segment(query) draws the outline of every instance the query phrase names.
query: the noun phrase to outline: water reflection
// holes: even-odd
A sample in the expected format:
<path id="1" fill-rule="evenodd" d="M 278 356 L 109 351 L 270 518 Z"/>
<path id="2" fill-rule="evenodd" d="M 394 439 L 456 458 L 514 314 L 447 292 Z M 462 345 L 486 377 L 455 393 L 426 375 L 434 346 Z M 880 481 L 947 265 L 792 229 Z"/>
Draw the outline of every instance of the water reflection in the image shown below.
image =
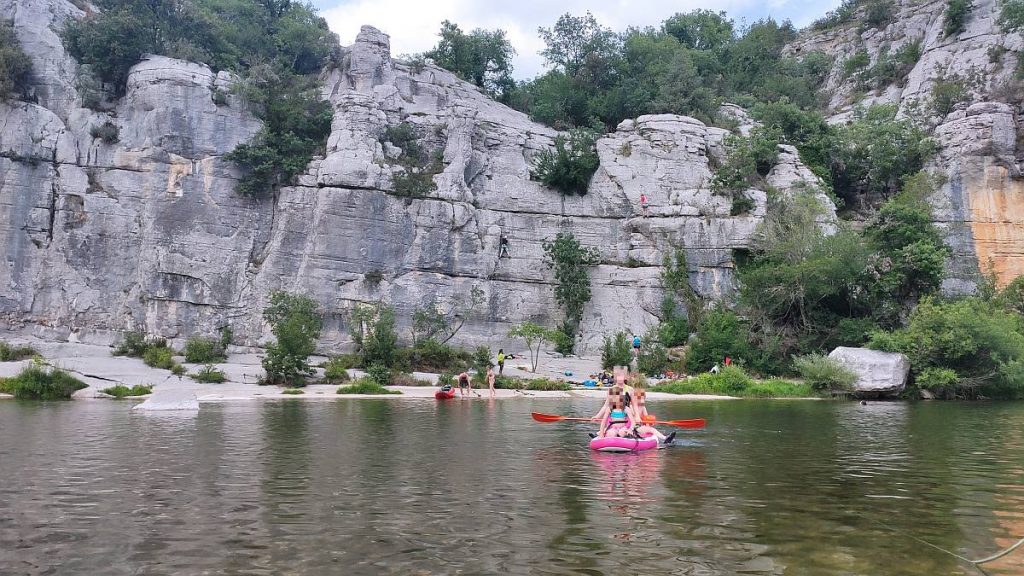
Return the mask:
<path id="1" fill-rule="evenodd" d="M 666 418 L 704 416 L 710 421 L 707 430 L 681 433 L 674 448 L 625 456 L 587 451 L 586 425 L 536 425 L 528 412 L 592 413 L 592 405 L 570 401 L 446 402 L 373 401 L 287 402 L 207 405 L 189 419 L 135 414 L 122 403 L 0 404 L 0 574 L 436 574 L 459 573 L 560 574 L 802 574 L 825 575 L 976 574 L 980 571 L 913 539 L 920 538 L 964 556 L 981 558 L 1015 542 L 1024 528 L 1024 410 L 1023 405 L 793 402 L 666 403 L 658 409 Z M 990 574 L 1024 574 L 1024 554 L 1017 553 L 985 567 Z"/>

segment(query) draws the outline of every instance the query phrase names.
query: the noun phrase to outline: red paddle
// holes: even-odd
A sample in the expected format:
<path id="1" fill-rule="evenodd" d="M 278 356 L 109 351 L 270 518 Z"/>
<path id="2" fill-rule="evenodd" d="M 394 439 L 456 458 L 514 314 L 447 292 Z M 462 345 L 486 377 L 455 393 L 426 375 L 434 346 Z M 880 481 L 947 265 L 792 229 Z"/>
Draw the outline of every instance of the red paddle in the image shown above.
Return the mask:
<path id="1" fill-rule="evenodd" d="M 563 421 L 597 422 L 588 418 L 568 417 L 557 415 L 538 413 L 535 412 L 530 414 L 534 420 L 539 422 L 548 423 Z M 690 419 L 662 421 L 656 421 L 652 423 L 684 428 L 695 429 L 704 428 L 706 421 L 702 418 Z"/>

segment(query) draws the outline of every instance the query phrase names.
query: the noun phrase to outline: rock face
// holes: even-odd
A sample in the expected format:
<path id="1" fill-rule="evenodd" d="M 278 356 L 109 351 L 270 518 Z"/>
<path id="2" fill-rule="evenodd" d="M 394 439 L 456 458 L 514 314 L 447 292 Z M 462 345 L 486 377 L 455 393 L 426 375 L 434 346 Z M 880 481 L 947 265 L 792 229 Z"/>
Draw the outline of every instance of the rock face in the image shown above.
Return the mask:
<path id="1" fill-rule="evenodd" d="M 854 386 L 854 393 L 863 396 L 878 396 L 895 395 L 899 393 L 905 388 L 910 369 L 910 363 L 905 355 L 878 351 L 861 348 L 838 347 L 830 353 L 829 357 L 834 359 L 857 374 L 858 379 Z"/>
<path id="2" fill-rule="evenodd" d="M 932 198 L 935 222 L 946 231 L 946 240 L 953 252 L 947 267 L 946 293 L 973 292 L 981 273 L 994 273 L 1001 285 L 1024 273 L 1024 200 L 1020 168 L 1024 153 L 1018 142 L 1024 86 L 1014 75 L 1024 42 L 1020 34 L 1002 32 L 997 23 L 1000 6 L 999 0 L 975 0 L 971 2 L 964 32 L 948 37 L 943 33 L 947 1 L 898 0 L 892 22 L 881 28 L 862 28 L 858 21 L 826 31 L 807 30 L 786 52 L 796 56 L 820 50 L 835 59 L 822 92 L 827 95 L 833 122 L 846 122 L 855 107 L 885 102 L 898 104 L 901 114 L 922 117 L 933 126 L 941 151 L 926 169 L 944 181 Z M 857 73 L 849 74 L 843 63 L 860 50 L 869 54 L 868 69 L 876 65 L 882 57 L 918 42 L 921 55 L 903 80 L 881 85 L 858 86 Z M 963 81 L 970 95 L 945 116 L 936 115 L 931 91 L 938 82 Z"/>
<path id="3" fill-rule="evenodd" d="M 416 307 L 463 308 L 466 322 L 455 343 L 500 345 L 509 326 L 528 319 L 552 326 L 562 318 L 553 296 L 553 275 L 544 267 L 542 242 L 565 230 L 601 252 L 601 264 L 592 270 L 593 298 L 585 314 L 579 351 L 593 353 L 607 330 L 641 332 L 656 323 L 662 292 L 659 279 L 662 256 L 678 248 L 686 251 L 692 286 L 705 296 L 721 296 L 733 289 L 732 252 L 750 248 L 751 236 L 765 209 L 765 192 L 750 190 L 757 206 L 750 214 L 731 216 L 728 200 L 710 193 L 710 158 L 723 153 L 724 131 L 681 116 L 654 115 L 627 121 L 597 143 L 601 164 L 585 197 L 565 197 L 530 179 L 532 161 L 551 145 L 557 133 L 494 101 L 450 73 L 430 65 L 418 70 L 391 60 L 387 35 L 365 26 L 339 66 L 326 74 L 322 94 L 334 107 L 333 127 L 324 155 L 274 198 L 257 202 L 234 193 L 238 175 L 222 156 L 254 135 L 262 125 L 233 97 L 222 107 L 213 102 L 213 90 L 227 91 L 231 78 L 200 65 L 152 56 L 131 69 L 126 95 L 109 114 L 83 109 L 73 81 L 75 66 L 52 31 L 81 12 L 64 0 L 0 1 L 45 81 L 37 87 L 39 103 L 0 104 L 0 151 L 0 241 L 7 259 L 0 271 L 0 312 L 9 324 L 32 326 L 50 336 L 109 341 L 115 331 L 138 327 L 167 338 L 184 338 L 230 324 L 240 342 L 258 343 L 268 336 L 260 314 L 272 290 L 283 289 L 313 295 L 325 313 L 323 350 L 348 342 L 345 316 L 355 303 L 384 301 L 394 305 L 403 331 Z M 411 123 L 422 137 L 420 145 L 441 159 L 435 191 L 417 199 L 395 195 L 396 175 L 409 170 L 395 161 L 402 151 L 384 137 L 387 126 Z M 785 193 L 817 182 L 791 149 L 785 149 L 767 181 Z M 91 136 L 91 129 L 106 122 L 119 127 L 119 142 L 108 144 Z M 512 258 L 497 258 L 500 234 L 509 237 Z M 640 217 L 639 194 L 649 198 L 651 218 Z M 34 42 L 26 37 L 39 34 L 50 40 Z M 481 303 L 469 307 L 471 293 Z"/>

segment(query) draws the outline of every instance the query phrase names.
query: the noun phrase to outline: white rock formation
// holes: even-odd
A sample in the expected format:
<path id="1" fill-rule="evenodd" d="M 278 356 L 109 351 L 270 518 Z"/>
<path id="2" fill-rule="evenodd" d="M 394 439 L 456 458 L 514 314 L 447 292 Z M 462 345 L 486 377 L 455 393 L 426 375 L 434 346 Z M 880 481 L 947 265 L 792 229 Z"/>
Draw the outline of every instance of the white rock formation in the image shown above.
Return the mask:
<path id="1" fill-rule="evenodd" d="M 751 214 L 730 217 L 728 201 L 710 193 L 709 154 L 721 154 L 724 131 L 685 117 L 655 114 L 628 121 L 598 142 L 601 165 L 585 197 L 564 197 L 529 178 L 534 157 L 552 145 L 556 132 L 494 101 L 448 72 L 429 65 L 418 71 L 390 59 L 388 36 L 365 26 L 339 66 L 327 74 L 322 93 L 335 110 L 326 152 L 275 199 L 249 200 L 234 193 L 237 171 L 220 157 L 256 134 L 262 125 L 232 96 L 225 107 L 214 104 L 213 89 L 227 90 L 231 78 L 201 65 L 152 56 L 131 69 L 126 94 L 109 114 L 83 109 L 73 81 L 75 66 L 53 32 L 65 18 L 81 15 L 67 0 L 0 0 L 3 17 L 14 17 L 18 33 L 42 77 L 39 103 L 0 104 L 0 243 L 7 257 L 0 271 L 0 313 L 10 326 L 27 325 L 44 336 L 108 342 L 112 331 L 138 327 L 167 338 L 184 338 L 230 324 L 241 341 L 254 344 L 268 338 L 260 313 L 271 290 L 284 289 L 313 295 L 326 314 L 323 350 L 347 342 L 346 313 L 356 303 L 382 300 L 394 304 L 403 327 L 416 307 L 437 306 L 446 309 L 479 289 L 485 303 L 470 315 L 456 343 L 502 345 L 507 328 L 526 319 L 553 325 L 562 317 L 553 296 L 552 274 L 543 265 L 542 242 L 565 229 L 600 251 L 602 263 L 592 270 L 593 298 L 586 311 L 581 350 L 593 352 L 607 330 L 642 332 L 655 323 L 661 297 L 659 278 L 662 255 L 678 247 L 686 249 L 693 287 L 707 296 L 719 296 L 732 290 L 732 250 L 749 248 L 751 234 L 764 212 L 764 192 L 750 191 L 758 204 Z M 380 141 L 386 127 L 401 122 L 417 125 L 426 148 L 443 156 L 443 170 L 433 177 L 438 189 L 420 200 L 393 196 L 396 147 Z M 784 191 L 812 176 L 787 149 L 769 180 Z M 119 142 L 108 145 L 90 135 L 90 128 L 109 121 L 119 128 Z M 497 259 L 499 234 L 509 236 L 512 258 Z M 639 194 L 649 197 L 651 218 L 640 217 Z"/>
<path id="2" fill-rule="evenodd" d="M 857 374 L 858 378 L 854 386 L 854 393 L 858 395 L 896 395 L 905 388 L 910 369 L 910 363 L 905 355 L 861 348 L 837 347 L 828 356 Z"/>

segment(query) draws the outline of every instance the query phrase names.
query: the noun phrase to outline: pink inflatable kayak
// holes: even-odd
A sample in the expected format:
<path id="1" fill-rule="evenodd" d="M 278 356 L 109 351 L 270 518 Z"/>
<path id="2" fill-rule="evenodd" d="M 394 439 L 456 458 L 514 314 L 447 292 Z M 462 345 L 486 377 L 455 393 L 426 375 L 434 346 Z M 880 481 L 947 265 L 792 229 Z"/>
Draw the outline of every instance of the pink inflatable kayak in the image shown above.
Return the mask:
<path id="1" fill-rule="evenodd" d="M 658 448 L 658 439 L 652 436 L 640 439 L 615 437 L 599 438 L 595 438 L 590 441 L 590 449 L 605 452 L 628 452 L 641 451 Z"/>

